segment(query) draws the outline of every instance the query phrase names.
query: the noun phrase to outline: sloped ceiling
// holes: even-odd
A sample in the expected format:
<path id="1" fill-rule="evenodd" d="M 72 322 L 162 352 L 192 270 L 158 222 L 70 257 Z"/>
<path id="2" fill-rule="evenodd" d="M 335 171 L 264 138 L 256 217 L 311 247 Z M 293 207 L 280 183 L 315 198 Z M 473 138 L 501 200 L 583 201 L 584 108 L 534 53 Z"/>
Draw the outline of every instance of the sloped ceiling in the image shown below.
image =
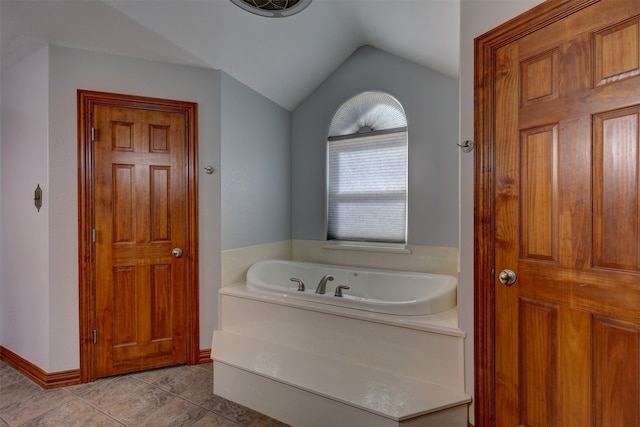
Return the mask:
<path id="1" fill-rule="evenodd" d="M 267 18 L 248 13 L 227 0 L 0 0 L 1 66 L 6 68 L 46 43 L 153 60 L 220 69 L 287 109 L 292 111 L 354 51 L 362 45 L 370 45 L 457 78 L 459 59 L 459 0 L 313 0 L 310 6 L 299 14 L 285 18 Z"/>

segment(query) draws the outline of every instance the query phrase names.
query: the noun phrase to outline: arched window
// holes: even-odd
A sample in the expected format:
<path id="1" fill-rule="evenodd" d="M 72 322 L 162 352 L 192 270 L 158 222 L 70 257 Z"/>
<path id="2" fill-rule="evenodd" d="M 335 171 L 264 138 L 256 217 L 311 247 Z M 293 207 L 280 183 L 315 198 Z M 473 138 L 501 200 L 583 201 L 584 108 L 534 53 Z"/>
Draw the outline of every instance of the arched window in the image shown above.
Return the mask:
<path id="1" fill-rule="evenodd" d="M 406 115 L 402 106 L 395 98 L 386 93 L 377 91 L 367 91 L 354 96 L 342 104 L 333 116 L 328 137 L 328 215 L 327 240 L 334 240 L 395 243 L 406 243 L 408 152 Z"/>

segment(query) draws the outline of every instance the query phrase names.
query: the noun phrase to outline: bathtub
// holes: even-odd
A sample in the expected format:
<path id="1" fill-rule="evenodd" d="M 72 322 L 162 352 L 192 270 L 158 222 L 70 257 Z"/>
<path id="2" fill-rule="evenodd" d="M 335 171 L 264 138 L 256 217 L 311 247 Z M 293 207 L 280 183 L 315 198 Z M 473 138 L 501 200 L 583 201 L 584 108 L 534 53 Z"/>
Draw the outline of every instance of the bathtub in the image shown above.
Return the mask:
<path id="1" fill-rule="evenodd" d="M 253 264 L 247 272 L 246 287 L 251 291 L 267 294 L 277 295 L 283 298 L 291 298 L 385 314 L 411 316 L 429 315 L 446 311 L 456 306 L 457 292 L 457 278 L 448 275 L 393 271 L 279 260 L 265 260 Z M 329 273 L 335 280 L 326 282 L 326 290 L 324 294 L 315 294 L 316 288 L 321 279 Z M 340 284 L 350 288 L 342 290 L 342 297 L 335 296 L 335 290 Z M 297 282 L 291 281 L 292 278 L 299 279 L 304 283 L 304 291 L 299 291 Z"/>
<path id="2" fill-rule="evenodd" d="M 414 426 L 467 427 L 470 396 L 464 392 L 464 332 L 458 328 L 456 304 L 456 280 L 452 276 L 397 272 L 276 260 L 260 261 L 249 268 L 246 281 L 219 289 L 218 329 L 213 334 L 211 353 L 214 365 L 213 386 L 215 394 L 294 426 L 317 427 L 407 427 Z M 328 273 L 336 279 L 328 282 L 324 296 L 314 294 L 318 281 Z M 334 297 L 335 287 L 342 284 L 349 286 L 342 297 Z M 290 281 L 292 276 L 305 282 L 305 292 L 297 291 L 298 284 Z"/>

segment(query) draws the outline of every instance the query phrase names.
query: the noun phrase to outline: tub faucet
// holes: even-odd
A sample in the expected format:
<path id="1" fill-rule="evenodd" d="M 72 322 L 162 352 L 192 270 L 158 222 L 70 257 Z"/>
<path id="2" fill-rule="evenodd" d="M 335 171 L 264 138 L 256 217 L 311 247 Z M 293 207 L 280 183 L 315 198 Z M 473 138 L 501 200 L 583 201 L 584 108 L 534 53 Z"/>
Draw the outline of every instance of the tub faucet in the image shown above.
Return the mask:
<path id="1" fill-rule="evenodd" d="M 338 285 L 336 288 L 334 295 L 336 297 L 343 297 L 343 295 L 342 291 L 345 290 L 349 290 L 350 288 L 349 286 L 345 285 Z"/>
<path id="2" fill-rule="evenodd" d="M 325 294 L 326 290 L 326 285 L 327 281 L 333 281 L 334 279 L 333 275 L 327 274 L 320 281 L 315 291 L 316 294 Z"/>
<path id="3" fill-rule="evenodd" d="M 290 278 L 290 281 L 299 283 L 298 284 L 297 291 L 301 291 L 304 292 L 305 290 L 305 286 L 302 280 L 297 278 L 292 278 L 294 277 Z"/>

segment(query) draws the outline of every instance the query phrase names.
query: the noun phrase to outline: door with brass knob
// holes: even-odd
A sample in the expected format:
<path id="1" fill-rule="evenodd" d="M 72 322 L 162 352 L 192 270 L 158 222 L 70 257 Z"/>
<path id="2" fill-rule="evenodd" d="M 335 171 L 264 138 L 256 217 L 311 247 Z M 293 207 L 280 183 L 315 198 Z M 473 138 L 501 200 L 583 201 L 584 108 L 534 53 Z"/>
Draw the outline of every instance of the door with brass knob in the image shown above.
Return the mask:
<path id="1" fill-rule="evenodd" d="M 187 268 L 182 248 L 188 248 L 185 195 L 187 186 L 185 169 L 186 143 L 185 116 L 181 113 L 99 105 L 94 108 L 95 124 L 95 161 L 96 227 L 99 231 L 96 246 L 97 316 L 96 339 L 96 378 L 135 371 L 187 363 L 187 315 L 186 310 Z"/>
<path id="2" fill-rule="evenodd" d="M 550 426 L 640 426 L 640 208 L 640 61 L 640 0 L 577 0 L 565 2 L 544 2 L 539 10 L 508 28 L 504 27 L 476 40 L 477 60 L 477 98 L 483 102 L 478 129 L 481 179 L 477 185 L 479 210 L 491 206 L 491 214 L 477 218 L 476 224 L 491 224 L 492 241 L 480 241 L 478 247 L 494 249 L 495 280 L 489 282 L 477 307 L 490 314 L 477 320 L 477 356 L 482 361 L 486 349 L 493 351 L 487 364 L 479 365 L 477 404 L 489 417 L 476 416 L 477 425 L 545 427 Z"/>

